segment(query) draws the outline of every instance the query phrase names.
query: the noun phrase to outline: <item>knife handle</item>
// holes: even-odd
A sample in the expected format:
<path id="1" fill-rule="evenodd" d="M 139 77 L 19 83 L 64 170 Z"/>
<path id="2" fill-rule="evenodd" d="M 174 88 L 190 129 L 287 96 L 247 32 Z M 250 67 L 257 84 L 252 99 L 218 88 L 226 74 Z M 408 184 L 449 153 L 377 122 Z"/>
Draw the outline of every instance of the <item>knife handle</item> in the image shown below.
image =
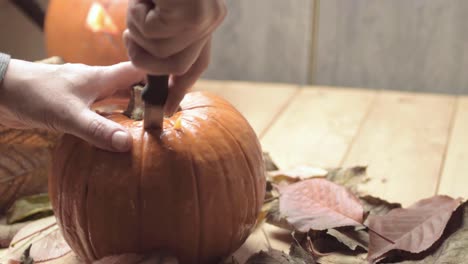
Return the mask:
<path id="1" fill-rule="evenodd" d="M 169 90 L 168 87 L 169 75 L 158 75 L 160 76 L 152 75 L 147 75 L 147 84 L 144 88 L 142 92 L 142 99 L 145 103 L 153 105 L 164 106 L 167 99 Z"/>

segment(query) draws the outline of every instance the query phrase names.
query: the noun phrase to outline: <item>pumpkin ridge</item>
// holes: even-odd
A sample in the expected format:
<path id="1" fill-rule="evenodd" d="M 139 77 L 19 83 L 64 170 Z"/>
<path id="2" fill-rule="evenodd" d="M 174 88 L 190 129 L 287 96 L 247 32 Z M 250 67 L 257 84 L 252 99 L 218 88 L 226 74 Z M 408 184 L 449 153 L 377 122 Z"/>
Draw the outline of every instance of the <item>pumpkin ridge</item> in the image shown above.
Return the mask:
<path id="1" fill-rule="evenodd" d="M 198 215 L 198 224 L 197 245 L 196 243 L 197 248 L 196 252 L 197 256 L 196 257 L 198 264 L 200 261 L 201 251 L 202 247 L 201 246 L 202 240 L 201 238 L 203 233 L 202 231 L 203 227 L 202 222 L 202 216 L 200 202 L 200 185 L 198 181 L 199 176 L 198 178 L 196 171 L 196 164 L 194 161 L 194 157 L 192 152 L 188 150 L 190 158 L 192 169 L 192 173 L 196 187 L 196 191 L 194 192 L 196 196 L 197 203 L 197 207 L 195 211 Z"/>
<path id="2" fill-rule="evenodd" d="M 59 204 L 58 208 L 62 208 L 59 211 L 61 221 L 58 222 L 65 222 L 65 225 L 66 224 L 72 221 L 68 219 L 67 219 L 65 215 L 65 211 L 62 207 L 62 204 L 63 200 L 60 194 L 62 193 L 64 189 L 64 185 L 66 185 L 66 179 L 70 180 L 69 174 L 68 171 L 69 169 L 65 166 L 64 165 L 60 168 L 59 172 L 60 171 L 64 170 L 64 173 L 65 177 L 59 177 L 55 176 L 55 178 L 60 179 L 60 183 L 59 185 L 60 191 L 56 193 L 58 193 L 58 204 Z M 62 164 L 69 164 L 70 160 L 72 160 L 73 156 L 76 153 L 74 152 L 69 153 Z M 74 234 L 70 234 L 70 232 L 65 232 L 67 233 L 66 240 L 68 240 L 67 236 L 73 236 L 73 240 L 78 241 L 80 241 L 78 236 L 75 236 L 75 232 L 71 232 Z M 78 142 L 73 137 L 72 143 L 69 148 L 72 149 L 76 149 Z M 86 252 L 84 248 L 81 243 L 77 243 L 80 248 L 81 252 L 86 254 Z M 65 146 L 63 146 L 63 142 L 60 147 L 57 149 L 68 148 Z M 63 226 L 63 230 L 65 231 L 67 227 Z M 76 243 L 74 243 L 74 246 L 76 246 Z"/>
<path id="3" fill-rule="evenodd" d="M 86 219 L 86 227 L 85 225 L 86 233 L 86 237 L 88 241 L 88 245 L 91 247 L 87 250 L 92 254 L 92 259 L 97 259 L 97 255 L 95 246 L 92 239 L 90 229 L 90 224 L 91 218 L 87 216 L 89 216 L 89 177 L 93 169 L 93 166 L 88 166 L 89 170 L 86 174 L 85 192 L 85 198 L 86 200 L 84 204 L 85 207 L 83 211 L 83 218 Z M 93 160 L 94 155 L 95 151 L 89 151 L 88 156 L 90 160 Z"/>
<path id="4" fill-rule="evenodd" d="M 246 165 L 247 165 L 250 175 L 254 175 L 253 172 L 252 167 L 250 163 L 246 157 L 245 154 L 243 147 L 240 145 L 237 139 L 230 131 L 226 129 L 224 125 L 215 118 L 211 118 L 224 130 L 226 134 L 230 136 L 239 150 L 244 159 Z M 258 194 L 257 191 L 257 184 L 255 179 L 251 177 L 248 177 L 251 179 L 254 193 L 254 194 L 256 198 Z M 255 211 L 257 214 L 259 209 L 256 202 L 255 204 Z M 231 239 L 230 251 L 232 251 L 233 247 L 232 243 L 233 239 Z M 249 216 L 249 212 L 247 212 L 246 216 L 247 220 Z M 241 221 L 244 222 L 246 221 Z"/>
<path id="5" fill-rule="evenodd" d="M 220 160 L 220 156 L 221 157 L 213 147 L 211 144 L 207 144 L 211 151 L 213 153 L 216 155 L 217 160 Z M 230 217 L 225 218 L 229 219 L 231 228 L 231 235 L 229 240 L 232 240 L 232 236 L 234 223 Z M 224 165 L 225 164 L 221 164 L 219 168 L 223 170 L 223 176 L 224 176 L 226 169 Z M 200 215 L 201 219 L 204 219 L 205 215 L 205 214 L 200 211 Z M 200 243 L 199 247 L 201 252 L 204 248 L 202 247 L 203 243 Z M 203 259 L 203 258 L 205 254 L 199 254 L 199 259 Z M 191 115 L 196 119 L 201 118 L 197 115 Z M 204 222 L 204 221 L 200 221 L 201 229 L 203 229 L 203 227 L 202 222 Z M 231 207 L 231 209 L 233 204 L 232 200 L 230 200 Z M 229 193 L 226 191 L 225 193 L 229 196 Z M 213 120 L 213 117 L 210 116 L 210 119 Z M 203 206 L 199 209 L 203 210 Z M 200 193 L 198 193 L 199 198 L 200 197 Z M 224 186 L 227 186 L 226 182 Z M 190 122 L 193 123 L 195 122 Z M 193 124 L 196 125 L 198 124 Z"/>
<path id="6" fill-rule="evenodd" d="M 141 144 L 140 151 L 140 159 L 139 166 L 140 166 L 137 170 L 139 171 L 138 178 L 138 182 L 137 195 L 138 203 L 136 203 L 138 224 L 137 228 L 138 230 L 137 234 L 138 248 L 141 248 L 142 244 L 141 245 L 142 238 L 143 226 L 142 209 L 140 205 L 141 205 L 143 200 L 142 197 L 142 186 L 141 188 L 144 169 L 144 150 L 146 143 L 144 140 L 145 138 L 145 130 L 141 130 L 143 131 L 140 134 L 140 140 Z"/>

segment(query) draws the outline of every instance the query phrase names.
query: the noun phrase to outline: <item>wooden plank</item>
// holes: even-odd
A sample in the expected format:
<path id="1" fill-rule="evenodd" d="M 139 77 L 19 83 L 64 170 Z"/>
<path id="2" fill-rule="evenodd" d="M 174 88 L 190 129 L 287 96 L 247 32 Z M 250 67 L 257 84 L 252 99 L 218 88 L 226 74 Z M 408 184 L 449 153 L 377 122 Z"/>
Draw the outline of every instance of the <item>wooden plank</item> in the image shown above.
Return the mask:
<path id="1" fill-rule="evenodd" d="M 375 91 L 318 87 L 309 87 L 302 90 L 289 105 L 282 115 L 276 121 L 261 140 L 265 151 L 269 152 L 276 163 L 282 168 L 306 164 L 325 167 L 340 165 L 349 145 L 356 133 L 375 95 Z"/>
<path id="2" fill-rule="evenodd" d="M 199 80 L 194 87 L 194 90 L 204 90 L 212 92 L 224 98 L 230 102 L 245 116 L 256 132 L 260 136 L 277 115 L 297 92 L 299 88 L 294 85 L 260 83 L 262 84 L 254 84 L 246 82 L 231 82 L 217 81 Z"/>
<path id="3" fill-rule="evenodd" d="M 236 0 L 234 1 L 225 1 L 228 7 L 228 14 L 224 22 L 214 33 L 211 60 L 210 66 L 205 74 L 205 78 L 223 80 L 239 80 L 269 82 L 282 82 L 300 84 L 307 84 L 309 72 L 309 55 L 312 26 L 312 1 L 306 0 L 285 1 L 281 0 Z"/>
<path id="4" fill-rule="evenodd" d="M 381 92 L 362 127 L 358 136 L 344 162 L 344 166 L 359 165 L 368 165 L 368 173 L 372 179 L 363 189 L 369 193 L 390 201 L 401 202 L 405 205 L 412 203 L 419 199 L 426 198 L 435 194 L 451 125 L 451 119 L 453 114 L 455 97 L 408 93 L 392 92 Z"/>
<path id="5" fill-rule="evenodd" d="M 456 94 L 468 92 L 468 48 L 468 31 L 466 27 L 466 15 L 468 11 L 468 1 L 460 0 L 447 1 L 441 0 L 402 0 L 384 1 L 362 0 L 327 0 L 320 2 L 317 61 L 314 77 L 315 84 L 392 89 L 411 91 L 439 92 Z"/>
<path id="6" fill-rule="evenodd" d="M 439 194 L 445 194 L 450 196 L 467 198 L 468 192 L 468 144 L 468 138 L 467 134 L 468 128 L 468 97 L 459 97 L 457 104 L 457 108 L 452 132 L 448 147 L 448 149 L 438 191 Z"/>

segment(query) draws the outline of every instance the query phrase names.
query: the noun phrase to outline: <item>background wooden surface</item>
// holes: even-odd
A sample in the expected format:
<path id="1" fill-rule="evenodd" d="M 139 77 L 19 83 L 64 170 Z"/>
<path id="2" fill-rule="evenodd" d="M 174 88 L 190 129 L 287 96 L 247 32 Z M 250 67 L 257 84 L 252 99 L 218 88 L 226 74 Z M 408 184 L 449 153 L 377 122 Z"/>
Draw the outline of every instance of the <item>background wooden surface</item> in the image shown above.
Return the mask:
<path id="1" fill-rule="evenodd" d="M 368 166 L 368 171 L 371 181 L 364 186 L 363 190 L 379 197 L 409 205 L 420 199 L 437 194 L 445 194 L 457 197 L 467 197 L 468 181 L 467 169 L 468 157 L 466 130 L 468 122 L 468 97 L 435 94 L 393 91 L 380 91 L 357 89 L 346 87 L 341 88 L 318 86 L 310 87 L 306 86 L 272 85 L 267 83 L 217 82 L 202 80 L 197 83 L 196 89 L 214 92 L 230 101 L 244 114 L 259 136 L 263 149 L 269 153 L 280 168 L 285 169 L 300 165 L 310 165 L 320 167 L 344 167 L 360 165 Z M 268 104 L 254 103 L 268 100 Z"/>
<path id="2" fill-rule="evenodd" d="M 366 193 L 408 206 L 419 200 L 438 194 L 450 195 L 455 198 L 468 198 L 468 154 L 466 133 L 468 121 L 468 98 L 464 96 L 452 96 L 437 94 L 394 91 L 383 91 L 317 86 L 273 86 L 267 83 L 250 83 L 199 81 L 196 90 L 209 90 L 227 99 L 242 112 L 257 131 L 262 131 L 259 136 L 264 151 L 267 151 L 281 169 L 287 169 L 299 165 L 310 165 L 318 167 L 345 167 L 363 165 L 368 167 L 369 182 L 359 188 Z M 265 223 L 260 229 L 250 236 L 246 243 L 235 255 L 242 262 L 252 253 L 268 249 L 270 243 L 273 248 L 288 251 L 288 232 Z M 268 100 L 268 104 L 256 103 Z"/>

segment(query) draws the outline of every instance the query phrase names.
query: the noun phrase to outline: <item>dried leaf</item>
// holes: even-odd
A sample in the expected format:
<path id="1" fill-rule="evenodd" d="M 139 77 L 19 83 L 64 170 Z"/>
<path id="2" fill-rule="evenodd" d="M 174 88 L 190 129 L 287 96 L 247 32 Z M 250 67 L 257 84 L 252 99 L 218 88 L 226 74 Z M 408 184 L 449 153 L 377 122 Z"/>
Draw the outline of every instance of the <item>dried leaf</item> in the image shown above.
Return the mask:
<path id="1" fill-rule="evenodd" d="M 312 263 L 308 263 L 304 260 L 293 257 L 284 252 L 273 249 L 270 249 L 268 252 L 262 251 L 251 256 L 246 262 L 246 264 L 314 264 Z"/>
<path id="2" fill-rule="evenodd" d="M 354 166 L 356 167 L 343 168 L 329 169 L 326 178 L 335 183 L 343 186 L 351 190 L 352 192 L 356 193 L 360 192 L 358 188 L 360 184 L 365 183 L 369 180 L 367 173 L 367 167 L 363 166 Z"/>
<path id="3" fill-rule="evenodd" d="M 47 191 L 47 176 L 51 158 L 51 154 L 49 149 L 44 147 L 31 147 L 24 145 L 7 145 L 0 143 L 0 213 L 4 212 L 17 198 L 26 195 L 36 194 Z"/>
<path id="4" fill-rule="evenodd" d="M 37 263 L 43 262 L 59 258 L 71 252 L 70 248 L 65 241 L 59 229 L 54 216 L 49 217 L 34 221 L 22 228 L 16 235 L 10 245 L 7 255 L 7 259 L 13 261 L 20 261 L 22 253 L 32 244 L 30 255 L 34 260 Z"/>
<path id="5" fill-rule="evenodd" d="M 33 220 L 52 215 L 53 214 L 53 210 L 49 200 L 48 193 L 24 197 L 16 201 L 13 205 L 7 212 L 7 223 L 10 224 L 29 220 Z"/>
<path id="6" fill-rule="evenodd" d="M 301 259 L 305 261 L 305 263 L 309 263 L 314 264 L 316 263 L 312 255 L 307 252 L 304 248 L 296 243 L 293 243 L 290 248 L 290 250 L 289 255 L 294 258 Z"/>
<path id="7" fill-rule="evenodd" d="M 51 132 L 46 130 L 40 129 L 14 129 L 5 127 L 0 125 L 0 146 L 22 146 L 30 148 L 52 148 L 56 143 L 60 135 L 58 132 Z"/>
<path id="8" fill-rule="evenodd" d="M 366 259 L 367 254 L 352 255 L 348 255 L 339 253 L 334 253 L 321 257 L 317 260 L 317 263 L 324 264 L 368 264 L 368 262 Z"/>
<path id="9" fill-rule="evenodd" d="M 364 207 L 365 212 L 369 212 L 369 214 L 374 215 L 378 215 L 380 216 L 385 215 L 390 211 L 397 208 L 401 208 L 402 207 L 400 203 L 391 203 L 382 199 L 368 195 L 364 196 L 359 197 L 361 203 Z"/>
<path id="10" fill-rule="evenodd" d="M 355 250 L 359 247 L 367 251 L 369 243 L 369 236 L 368 232 L 364 230 L 346 229 L 329 229 L 328 231 L 327 229 L 327 234 L 332 236 L 334 237 L 339 241 L 344 244 L 350 249 L 354 251 Z"/>
<path id="11" fill-rule="evenodd" d="M 0 248 L 7 248 L 15 235 L 19 232 L 18 231 L 28 224 L 30 222 L 23 222 L 25 223 L 20 223 L 9 225 L 4 224 L 0 224 Z"/>
<path id="12" fill-rule="evenodd" d="M 92 263 L 95 264 L 142 264 L 146 263 L 157 264 L 179 264 L 176 258 L 172 257 L 162 254 L 155 253 L 153 254 L 142 255 L 138 254 L 128 254 L 109 256 Z"/>
<path id="13" fill-rule="evenodd" d="M 268 179 L 271 182 L 275 184 L 280 184 L 284 183 L 288 184 L 293 183 L 312 178 L 319 177 L 324 177 L 327 175 L 328 171 L 321 168 L 313 167 L 305 165 L 303 166 L 299 166 L 286 170 L 281 170 L 273 171 L 269 172 Z"/>
<path id="14" fill-rule="evenodd" d="M 465 263 L 468 258 L 468 253 L 466 249 L 468 248 L 468 202 L 466 202 L 456 210 L 449 222 L 443 236 L 439 239 L 438 243 L 428 250 L 427 254 L 423 254 L 424 259 L 418 258 L 412 258 L 416 260 L 408 260 L 400 262 L 393 262 L 391 263 L 406 264 L 438 264 Z"/>
<path id="15" fill-rule="evenodd" d="M 263 152 L 263 158 L 265 165 L 266 170 L 269 171 L 275 171 L 279 169 L 278 167 L 272 159 L 268 152 Z"/>
<path id="16" fill-rule="evenodd" d="M 369 216 L 369 229 L 376 232 L 370 232 L 370 243 L 369 247 L 368 260 L 375 263 L 388 255 L 385 255 L 393 250 L 402 250 L 407 252 L 416 253 L 422 252 L 432 246 L 441 236 L 453 212 L 460 204 L 460 199 L 456 199 L 446 196 L 434 196 L 434 197 L 422 200 L 418 202 L 406 209 L 394 209 L 384 216 Z M 393 241 L 392 243 L 382 238 L 381 235 Z"/>
<path id="17" fill-rule="evenodd" d="M 280 201 L 276 200 L 269 204 L 269 208 L 266 214 L 266 222 L 272 225 L 274 225 L 281 228 L 287 229 L 293 231 L 294 227 L 288 222 L 284 216 L 280 214 L 279 207 L 279 202 Z"/>
<path id="18" fill-rule="evenodd" d="M 358 226 L 362 224 L 363 220 L 363 208 L 358 199 L 350 192 L 345 188 L 322 178 L 315 178 L 284 186 L 279 187 L 280 197 L 279 202 L 280 210 L 280 214 L 284 216 L 289 223 L 293 225 L 295 229 L 302 232 L 306 232 L 311 229 L 316 230 L 321 230 L 344 226 Z"/>
<path id="19" fill-rule="evenodd" d="M 231 256 L 227 258 L 219 263 L 217 264 L 240 264 L 238 260 L 233 256 Z"/>
<path id="20" fill-rule="evenodd" d="M 23 264 L 34 264 L 34 259 L 31 257 L 30 252 L 32 245 L 31 243 L 26 249 L 21 256 L 20 261 Z"/>

